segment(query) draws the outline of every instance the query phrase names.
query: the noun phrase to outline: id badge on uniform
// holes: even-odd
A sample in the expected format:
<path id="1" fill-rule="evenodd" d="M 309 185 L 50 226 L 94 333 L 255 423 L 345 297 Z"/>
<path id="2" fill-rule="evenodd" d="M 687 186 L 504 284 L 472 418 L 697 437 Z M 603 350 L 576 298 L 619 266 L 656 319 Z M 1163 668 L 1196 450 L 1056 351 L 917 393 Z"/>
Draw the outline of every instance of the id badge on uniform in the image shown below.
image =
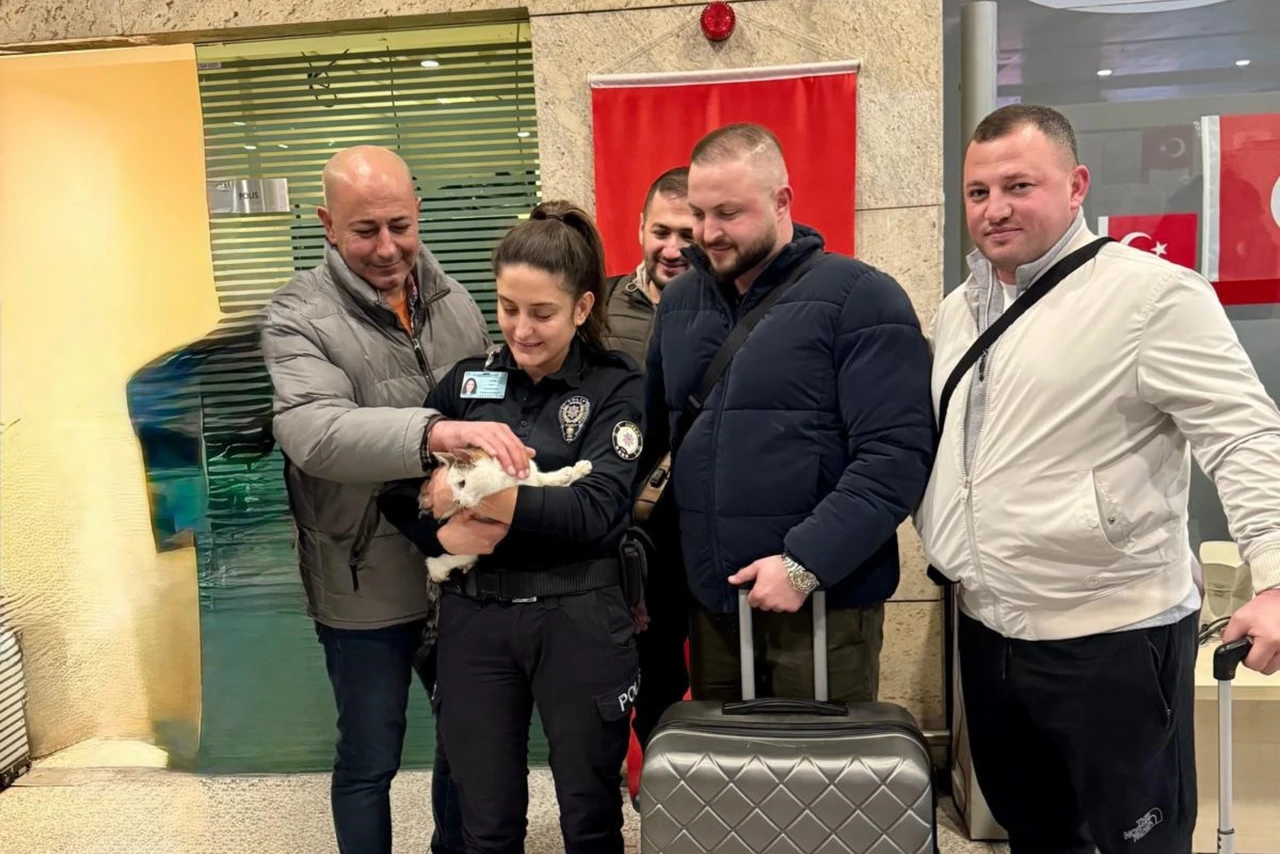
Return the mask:
<path id="1" fill-rule="evenodd" d="M 477 399 L 500 400 L 505 397 L 508 375 L 503 371 L 464 371 L 460 397 L 464 399 Z"/>

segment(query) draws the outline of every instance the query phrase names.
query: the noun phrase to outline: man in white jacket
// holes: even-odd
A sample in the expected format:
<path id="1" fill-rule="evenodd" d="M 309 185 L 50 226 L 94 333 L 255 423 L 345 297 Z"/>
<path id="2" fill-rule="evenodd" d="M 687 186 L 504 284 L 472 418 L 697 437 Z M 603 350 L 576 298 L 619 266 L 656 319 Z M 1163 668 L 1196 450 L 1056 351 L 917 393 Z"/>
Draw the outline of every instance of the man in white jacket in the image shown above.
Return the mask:
<path id="1" fill-rule="evenodd" d="M 963 375 L 941 423 L 941 445 L 917 522 L 931 564 L 960 588 L 959 663 L 975 770 L 994 816 L 1009 831 L 1012 854 L 1189 853 L 1196 812 L 1193 724 L 1194 667 L 1201 593 L 1187 526 L 1190 449 L 1219 492 L 1233 536 L 1251 565 L 1256 597 L 1234 615 L 1224 637 L 1254 639 L 1246 665 L 1267 674 L 1280 669 L 1280 414 L 1260 383 L 1211 287 L 1196 273 L 1111 241 L 1025 312 Z M 967 224 L 975 245 L 967 282 L 945 300 L 935 321 L 932 384 L 936 410 L 947 379 L 978 336 L 1061 259 L 1099 239 L 1085 227 L 1081 211 L 1090 173 L 1078 163 L 1073 128 L 1051 108 L 1017 105 L 996 110 L 978 126 L 966 152 L 964 172 Z"/>

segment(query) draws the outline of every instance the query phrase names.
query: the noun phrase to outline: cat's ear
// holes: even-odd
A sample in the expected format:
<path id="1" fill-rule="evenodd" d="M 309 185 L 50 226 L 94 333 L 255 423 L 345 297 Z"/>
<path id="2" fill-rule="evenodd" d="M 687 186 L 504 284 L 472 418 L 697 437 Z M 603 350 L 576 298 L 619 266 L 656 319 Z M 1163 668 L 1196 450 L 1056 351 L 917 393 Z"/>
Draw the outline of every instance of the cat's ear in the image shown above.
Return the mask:
<path id="1" fill-rule="evenodd" d="M 478 457 L 483 456 L 483 451 L 475 448 L 468 447 L 459 449 L 455 451 L 456 461 L 463 465 L 472 465 L 477 461 Z"/>
<path id="2" fill-rule="evenodd" d="M 447 452 L 433 452 L 433 456 L 441 466 L 450 467 L 456 462 L 456 458 L 454 454 Z"/>

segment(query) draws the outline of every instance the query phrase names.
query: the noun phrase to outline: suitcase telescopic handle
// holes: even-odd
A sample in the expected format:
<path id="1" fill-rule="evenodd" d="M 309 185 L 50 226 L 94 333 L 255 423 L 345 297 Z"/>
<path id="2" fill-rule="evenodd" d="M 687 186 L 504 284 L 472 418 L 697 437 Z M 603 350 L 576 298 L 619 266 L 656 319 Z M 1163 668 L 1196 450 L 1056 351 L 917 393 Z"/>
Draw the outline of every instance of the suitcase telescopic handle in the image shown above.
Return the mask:
<path id="1" fill-rule="evenodd" d="M 1252 646 L 1252 639 L 1248 636 L 1221 645 L 1214 651 L 1213 666 L 1215 680 L 1228 683 L 1234 679 L 1238 667 L 1250 653 Z"/>
<path id="2" fill-rule="evenodd" d="M 1213 673 L 1218 685 L 1219 744 L 1219 822 L 1217 836 L 1219 854 L 1235 854 L 1236 842 L 1232 816 L 1233 798 L 1232 769 L 1232 683 L 1238 667 L 1251 652 L 1252 640 L 1248 637 L 1220 645 L 1214 652 Z"/>
<path id="3" fill-rule="evenodd" d="M 846 704 L 829 702 L 827 647 L 827 615 L 824 591 L 816 590 L 810 596 L 813 615 L 814 698 L 756 698 L 754 643 L 752 627 L 752 612 L 748 602 L 749 589 L 745 587 L 738 590 L 741 685 L 743 701 L 739 702 L 725 702 L 722 709 L 724 715 L 784 714 L 815 714 L 831 716 L 843 716 L 849 714 Z"/>

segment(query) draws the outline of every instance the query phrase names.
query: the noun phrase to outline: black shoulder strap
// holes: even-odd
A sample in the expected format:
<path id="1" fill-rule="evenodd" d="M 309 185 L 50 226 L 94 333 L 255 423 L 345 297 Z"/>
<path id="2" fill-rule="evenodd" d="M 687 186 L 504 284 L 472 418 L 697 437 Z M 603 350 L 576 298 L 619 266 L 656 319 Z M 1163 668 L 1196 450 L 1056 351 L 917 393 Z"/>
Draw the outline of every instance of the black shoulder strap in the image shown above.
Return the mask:
<path id="1" fill-rule="evenodd" d="M 633 274 L 628 273 L 610 277 L 606 280 L 607 284 L 604 299 L 606 306 L 611 299 L 615 290 L 622 280 Z"/>
<path id="2" fill-rule="evenodd" d="M 676 427 L 676 433 L 670 438 L 673 451 L 686 434 L 735 355 L 753 329 L 764 317 L 772 306 L 810 269 L 828 253 L 819 249 L 795 267 L 785 280 L 768 292 L 754 308 L 741 318 L 717 351 L 707 370 L 697 393 L 689 396 Z"/>
<path id="3" fill-rule="evenodd" d="M 1095 256 L 1106 243 L 1113 242 L 1113 238 L 1104 237 L 1074 251 L 1057 262 L 1028 288 L 1003 314 L 983 332 L 965 353 L 952 371 L 945 383 L 940 398 L 938 416 L 938 430 L 941 434 L 945 422 L 950 398 L 966 372 L 985 354 L 1006 329 L 1058 284 Z"/>

